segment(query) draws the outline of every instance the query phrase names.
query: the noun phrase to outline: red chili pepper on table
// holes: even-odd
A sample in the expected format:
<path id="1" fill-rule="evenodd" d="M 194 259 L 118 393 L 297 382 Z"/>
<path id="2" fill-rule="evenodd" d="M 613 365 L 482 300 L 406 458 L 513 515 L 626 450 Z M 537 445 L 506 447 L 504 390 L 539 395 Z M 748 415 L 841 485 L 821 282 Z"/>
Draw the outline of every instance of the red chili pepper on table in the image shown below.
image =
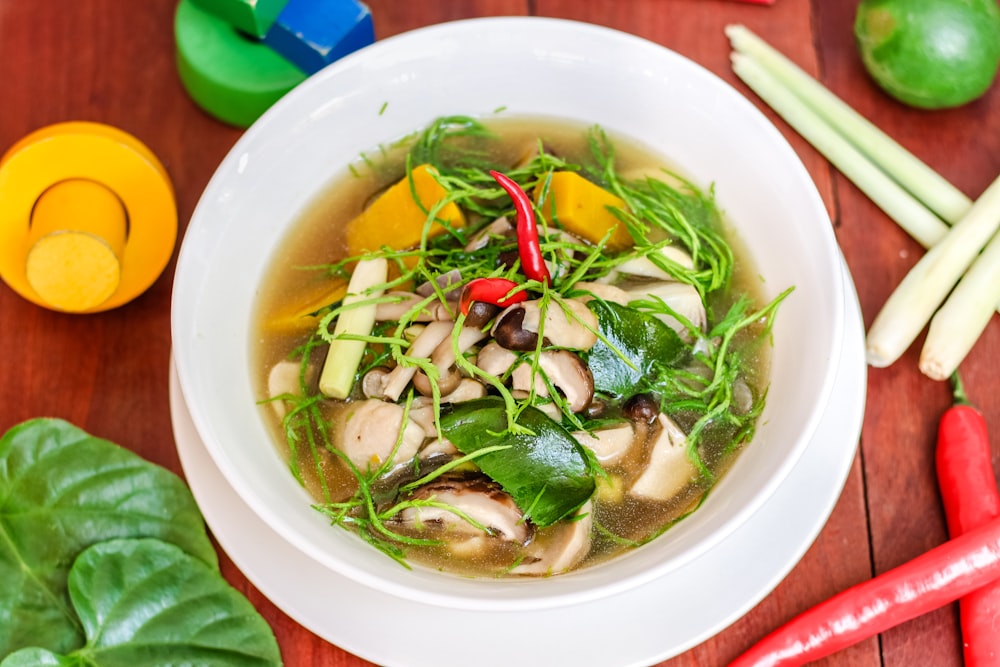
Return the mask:
<path id="1" fill-rule="evenodd" d="M 992 463 L 992 455 L 986 423 L 982 415 L 967 399 L 959 377 L 956 373 L 952 378 L 955 404 L 945 412 L 939 423 L 936 462 L 938 480 L 950 535 L 956 537 L 1000 516 L 1000 497 Z M 959 604 L 966 667 L 990 667 L 1000 664 L 1000 581 L 986 586 L 963 597 Z"/>
<path id="2" fill-rule="evenodd" d="M 764 638 L 731 663 L 729 667 L 794 667 L 824 657 L 897 625 L 952 602 L 1000 578 L 1000 518 L 992 520 L 870 580 L 849 588 L 796 617 Z"/>
<path id="3" fill-rule="evenodd" d="M 516 282 L 503 278 L 496 277 L 492 278 L 476 278 L 467 283 L 461 293 L 459 303 L 460 311 L 467 316 L 472 303 L 477 301 L 503 307 L 528 300 L 528 295 L 525 290 L 511 294 L 509 293 L 520 285 Z"/>
<path id="4" fill-rule="evenodd" d="M 541 251 L 538 228 L 531 200 L 528 194 L 513 180 L 507 176 L 497 171 L 490 171 L 490 174 L 507 193 L 513 201 L 516 213 L 516 230 L 518 242 L 518 250 L 523 272 L 530 279 L 549 284 L 551 279 Z"/>

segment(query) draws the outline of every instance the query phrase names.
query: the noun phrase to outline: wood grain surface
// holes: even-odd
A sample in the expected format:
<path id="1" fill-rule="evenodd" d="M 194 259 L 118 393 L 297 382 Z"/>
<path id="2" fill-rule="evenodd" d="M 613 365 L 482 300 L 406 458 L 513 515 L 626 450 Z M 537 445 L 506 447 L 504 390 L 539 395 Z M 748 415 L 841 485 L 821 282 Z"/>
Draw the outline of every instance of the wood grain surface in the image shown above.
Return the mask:
<path id="1" fill-rule="evenodd" d="M 903 107 L 880 92 L 867 78 L 857 57 L 852 30 L 856 1 L 778 0 L 770 7 L 718 0 L 369 0 L 379 38 L 439 22 L 477 16 L 530 15 L 568 18 L 603 25 L 639 35 L 683 54 L 726 80 L 760 106 L 786 136 L 815 181 L 827 207 L 858 290 L 866 325 L 923 251 L 734 77 L 729 67 L 729 47 L 721 29 L 728 23 L 743 23 L 775 45 L 974 199 L 1000 172 L 1000 85 L 980 100 L 956 110 L 929 112 Z M 242 131 L 212 120 L 188 99 L 176 75 L 172 27 L 175 0 L 0 0 L 0 152 L 34 129 L 63 120 L 93 120 L 117 126 L 142 139 L 165 164 L 176 190 L 182 230 L 211 174 Z M 721 666 L 753 642 L 810 605 L 911 558 L 945 540 L 946 531 L 932 463 L 937 420 L 949 404 L 949 389 L 918 374 L 918 344 L 889 369 L 870 369 L 865 421 L 860 446 L 843 493 L 823 531 L 798 565 L 762 602 L 722 633 L 661 665 L 670 667 Z M 0 286 L 0 432 L 29 417 L 56 416 L 126 446 L 149 460 L 181 473 L 168 407 L 169 317 L 173 263 L 144 295 L 116 311 L 79 317 L 51 312 L 25 301 L 5 286 Z M 815 664 L 866 667 L 958 666 L 962 664 L 956 606 L 949 606 L 893 629 Z M 256 605 L 275 632 L 288 666 L 357 667 L 370 664 L 309 633 L 259 593 L 223 553 L 224 575 Z M 1000 320 L 996 316 L 962 368 L 968 392 L 985 413 L 995 441 L 1000 442 Z M 700 600 L 677 600 L 676 605 L 699 605 Z"/>

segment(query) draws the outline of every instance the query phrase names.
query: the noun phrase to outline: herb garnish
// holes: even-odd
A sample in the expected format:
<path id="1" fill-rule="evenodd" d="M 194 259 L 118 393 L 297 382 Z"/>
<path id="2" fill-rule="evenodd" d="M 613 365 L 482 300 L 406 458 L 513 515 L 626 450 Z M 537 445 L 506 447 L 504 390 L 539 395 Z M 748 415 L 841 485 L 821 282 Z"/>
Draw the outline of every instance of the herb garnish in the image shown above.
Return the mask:
<path id="1" fill-rule="evenodd" d="M 703 460 L 702 443 L 723 438 L 731 452 L 751 440 L 767 391 L 748 385 L 748 360 L 769 336 L 774 313 L 790 288 L 762 308 L 744 295 L 723 303 L 717 296 L 731 287 L 735 260 L 723 233 L 724 224 L 713 195 L 670 173 L 627 180 L 617 170 L 614 146 L 599 126 L 588 132 L 592 160 L 574 164 L 546 152 L 540 142 L 536 156 L 516 166 L 493 164 L 488 144 L 497 140 L 482 123 L 466 115 L 439 118 L 413 140 L 405 160 L 407 180 L 416 165 L 430 165 L 446 196 L 424 210 L 426 221 L 418 248 L 403 250 L 384 248 L 323 267 L 330 276 L 345 276 L 358 260 L 382 256 L 395 268 L 380 297 L 353 303 L 353 307 L 399 299 L 388 292 L 408 285 L 431 284 L 431 293 L 392 322 L 380 323 L 364 340 L 369 344 L 356 379 L 378 365 L 416 366 L 432 380 L 436 428 L 465 454 L 448 466 L 472 463 L 502 485 L 539 526 L 572 514 L 593 492 L 595 478 L 606 473 L 582 446 L 546 474 L 578 479 L 579 487 L 573 492 L 529 485 L 519 490 L 517 481 L 531 477 L 531 456 L 522 456 L 524 443 L 555 432 L 593 431 L 600 422 L 572 412 L 550 380 L 539 372 L 538 357 L 546 349 L 542 330 L 535 350 L 518 353 L 545 385 L 549 398 L 541 400 L 533 388 L 527 397 L 515 397 L 501 377 L 491 376 L 466 359 L 457 342 L 466 317 L 457 314 L 451 339 L 458 370 L 485 383 L 492 395 L 485 400 L 443 409 L 436 383 L 439 371 L 428 360 L 409 356 L 407 332 L 425 306 L 446 299 L 435 278 L 459 269 L 463 284 L 477 278 L 504 278 L 516 281 L 537 298 L 544 319 L 547 309 L 565 308 L 565 299 L 590 293 L 589 308 L 598 315 L 597 346 L 582 356 L 589 362 L 598 396 L 619 402 L 641 392 L 652 392 L 661 410 L 685 428 L 688 455 L 700 475 L 703 499 L 714 480 L 710 462 Z M 330 325 L 345 308 L 336 302 L 323 312 L 317 332 L 292 355 L 302 363 L 299 395 L 279 397 L 290 405 L 283 424 L 292 452 L 294 474 L 298 450 L 307 446 L 321 482 L 326 459 L 338 458 L 358 482 L 352 498 L 332 498 L 324 485 L 318 509 L 336 524 L 354 528 L 365 539 L 405 565 L 406 546 L 437 544 L 432 540 L 402 534 L 393 523 L 398 512 L 416 506 L 434 506 L 435 500 L 414 498 L 409 492 L 439 474 L 432 465 L 414 460 L 397 486 L 386 486 L 385 475 L 399 476 L 387 460 L 362 471 L 333 445 L 324 401 L 305 380 L 315 349 L 330 341 Z M 635 246 L 624 252 L 609 251 L 606 237 L 589 244 L 562 233 L 548 194 L 552 175 L 557 171 L 577 172 L 617 196 L 625 204 L 610 211 L 627 226 Z M 560 270 L 549 283 L 524 279 L 516 253 L 516 240 L 499 235 L 474 252 L 465 246 L 496 217 L 513 215 L 512 203 L 488 171 L 502 170 L 535 198 L 542 254 Z M 620 265 L 643 257 L 676 281 L 694 287 L 708 311 L 709 331 L 703 331 L 657 297 L 635 298 L 627 308 L 594 295 L 584 283 L 611 282 Z M 429 231 L 443 209 L 453 203 L 465 211 L 472 223 L 432 236 Z M 684 248 L 694 266 L 683 266 L 661 251 L 672 246 Z M 554 420 L 532 407 L 542 402 L 551 402 L 560 412 Z M 664 315 L 682 323 L 682 336 L 660 321 Z M 512 467 L 508 471 L 489 473 L 495 460 Z M 747 396 L 737 401 L 733 386 L 742 382 Z M 400 400 L 407 411 L 415 398 L 410 393 Z"/>

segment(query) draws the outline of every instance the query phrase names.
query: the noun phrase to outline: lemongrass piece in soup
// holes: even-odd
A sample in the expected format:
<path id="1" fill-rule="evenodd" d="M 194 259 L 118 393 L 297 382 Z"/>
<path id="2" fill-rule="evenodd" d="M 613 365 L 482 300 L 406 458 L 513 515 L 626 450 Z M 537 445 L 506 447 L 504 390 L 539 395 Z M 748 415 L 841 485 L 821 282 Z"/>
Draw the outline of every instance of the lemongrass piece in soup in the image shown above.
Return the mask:
<path id="1" fill-rule="evenodd" d="M 736 51 L 750 58 L 800 98 L 884 171 L 946 222 L 955 223 L 969 210 L 972 200 L 838 97 L 781 53 L 743 25 L 730 25 L 725 28 L 725 33 Z"/>
<path id="2" fill-rule="evenodd" d="M 1000 176 L 984 192 L 962 220 L 957 223 L 939 243 L 929 250 L 911 270 L 890 296 L 875 319 L 868 333 L 866 345 L 866 355 L 869 364 L 878 367 L 888 366 L 901 356 L 924 327 L 983 247 L 1000 227 Z"/>
<path id="3" fill-rule="evenodd" d="M 834 165 L 905 231 L 925 247 L 931 247 L 943 237 L 949 228 L 946 224 L 872 162 L 857 148 L 824 121 L 816 112 L 749 56 L 736 51 L 731 57 L 733 70 L 745 83 Z"/>
<path id="4" fill-rule="evenodd" d="M 932 319 L 919 361 L 919 368 L 927 376 L 936 380 L 944 380 L 950 377 L 971 349 L 989 322 L 1000 299 L 1000 233 L 997 233 L 973 264 L 944 304 Z"/>
<path id="5" fill-rule="evenodd" d="M 319 382 L 319 389 L 326 396 L 343 399 L 349 395 L 353 386 L 355 377 L 367 344 L 364 340 L 344 339 L 344 336 L 365 336 L 370 334 L 375 322 L 376 304 L 371 301 L 385 291 L 379 286 L 386 283 L 388 272 L 388 262 L 384 257 L 359 261 L 349 281 L 347 293 L 342 302 L 342 311 L 337 320 Z"/>

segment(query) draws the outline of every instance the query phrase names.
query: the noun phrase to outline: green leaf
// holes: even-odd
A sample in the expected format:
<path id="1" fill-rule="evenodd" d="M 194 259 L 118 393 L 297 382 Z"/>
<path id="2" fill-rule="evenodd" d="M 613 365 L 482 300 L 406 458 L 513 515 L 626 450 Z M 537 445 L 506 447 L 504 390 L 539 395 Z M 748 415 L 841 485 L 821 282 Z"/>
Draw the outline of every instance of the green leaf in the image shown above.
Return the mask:
<path id="1" fill-rule="evenodd" d="M 190 492 L 178 476 L 108 441 L 99 439 L 62 420 L 37 419 L 15 426 L 0 438 L 0 656 L 27 646 L 42 646 L 63 654 L 83 644 L 83 631 L 69 603 L 67 576 L 74 559 L 88 546 L 108 539 L 124 537 L 157 537 L 173 543 L 217 569 L 217 556 L 205 530 L 204 523 Z"/>
<path id="2" fill-rule="evenodd" d="M 446 438 L 465 454 L 471 454 L 483 448 L 496 445 L 509 447 L 502 451 L 488 453 L 476 458 L 475 462 L 485 474 L 498 483 L 530 517 L 536 525 L 544 527 L 572 514 L 590 498 L 595 488 L 595 482 L 589 471 L 588 459 L 579 443 L 562 427 L 538 409 L 528 406 L 517 416 L 516 423 L 531 433 L 511 433 L 507 431 L 508 421 L 506 404 L 501 397 L 488 397 L 456 404 L 441 417 L 441 428 Z"/>
<path id="3" fill-rule="evenodd" d="M 82 658 L 61 656 L 45 649 L 33 647 L 23 649 L 11 654 L 0 663 L 0 667 L 85 667 L 86 663 Z"/>
<path id="4" fill-rule="evenodd" d="M 0 667 L 72 666 L 105 667 L 159 667 L 167 665 L 232 666 L 281 665 L 280 653 L 273 633 L 251 604 L 214 569 L 171 544 L 152 538 L 109 540 L 88 548 L 77 558 L 69 574 L 69 595 L 85 629 L 86 645 L 64 656 L 34 647 L 18 651 L 0 662 Z"/>
<path id="5" fill-rule="evenodd" d="M 641 392 L 650 382 L 655 366 L 670 366 L 681 358 L 685 352 L 684 344 L 676 332 L 651 314 L 611 302 L 595 299 L 586 304 L 597 315 L 600 338 L 597 343 L 588 353 L 586 360 L 592 372 L 596 391 L 619 397 Z"/>

